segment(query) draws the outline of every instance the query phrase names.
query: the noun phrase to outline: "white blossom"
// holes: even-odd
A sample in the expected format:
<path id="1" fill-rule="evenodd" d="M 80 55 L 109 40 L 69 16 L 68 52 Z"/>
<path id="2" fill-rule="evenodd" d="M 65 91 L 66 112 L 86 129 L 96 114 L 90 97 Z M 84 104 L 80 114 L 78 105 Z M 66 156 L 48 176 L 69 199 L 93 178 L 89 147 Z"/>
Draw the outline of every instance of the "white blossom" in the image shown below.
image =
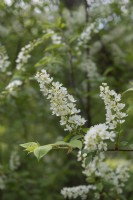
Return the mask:
<path id="1" fill-rule="evenodd" d="M 106 140 L 109 140 L 114 141 L 115 134 L 113 132 L 109 132 L 107 131 L 108 127 L 107 128 L 106 124 L 98 124 L 100 125 L 96 125 L 90 128 L 84 138 L 84 141 L 85 147 L 83 147 L 89 151 L 93 151 L 97 150 L 102 151 L 102 150 L 105 151 L 107 150 L 107 147 Z"/>
<path id="2" fill-rule="evenodd" d="M 3 190 L 6 188 L 6 176 L 2 174 L 1 176 L 0 174 L 0 189 Z"/>
<path id="3" fill-rule="evenodd" d="M 78 197 L 79 197 L 83 200 L 87 199 L 88 194 L 90 191 L 91 190 L 95 190 L 96 188 L 96 186 L 92 185 L 86 185 L 88 186 L 84 185 L 80 185 L 82 186 L 78 186 L 69 188 L 66 187 L 61 190 L 61 194 L 65 197 L 63 198 L 73 199 L 71 198 L 76 199 Z"/>
<path id="4" fill-rule="evenodd" d="M 120 104 L 121 99 L 121 95 L 116 93 L 114 90 L 110 90 L 108 85 L 105 83 L 103 83 L 101 87 L 100 85 L 100 96 L 103 100 L 105 105 L 106 113 L 106 124 L 108 125 L 109 129 L 114 129 L 119 125 L 117 124 L 121 124 L 125 122 L 125 118 L 127 115 L 126 113 L 122 112 L 122 111 L 125 106 L 125 104 L 121 103 Z"/>
<path id="5" fill-rule="evenodd" d="M 9 66 L 10 64 L 9 58 L 6 52 L 6 48 L 5 50 L 4 46 L 0 45 L 0 72 L 5 72 Z"/>
<path id="6" fill-rule="evenodd" d="M 78 41 L 78 45 L 81 46 L 87 44 L 87 43 L 91 38 L 91 36 L 92 32 L 96 32 L 96 27 L 95 23 L 90 23 L 92 24 L 88 24 L 88 25 L 83 31 L 80 36 L 79 40 Z"/>
<path id="7" fill-rule="evenodd" d="M 16 170 L 16 168 L 17 170 L 20 165 L 20 158 L 17 152 L 15 151 L 14 150 L 11 154 L 9 162 L 9 166 L 12 171 Z"/>
<path id="8" fill-rule="evenodd" d="M 16 61 L 17 65 L 16 64 L 16 69 L 19 70 L 25 71 L 25 68 L 23 68 L 23 65 L 27 63 L 28 59 L 32 56 L 29 55 L 30 50 L 31 52 L 32 46 L 33 45 L 29 44 L 27 45 L 21 49 L 20 53 L 19 53 Z"/>
<path id="9" fill-rule="evenodd" d="M 62 86 L 63 85 L 58 82 L 53 82 L 53 78 L 51 78 L 49 74 L 45 71 L 47 70 L 42 70 L 42 71 L 37 73 L 36 76 L 37 81 L 39 82 L 40 88 L 40 89 L 45 97 L 46 95 L 48 100 L 49 98 L 50 102 L 50 109 L 52 110 L 52 114 L 61 117 L 60 122 L 61 125 L 65 125 L 65 130 L 70 132 L 76 130 L 85 124 L 86 120 L 79 115 L 80 110 L 76 108 L 75 101 L 75 100 L 72 95 L 68 94 L 68 92 L 66 88 Z"/>
<path id="10" fill-rule="evenodd" d="M 25 46 L 21 48 L 21 51 L 20 51 L 16 60 L 16 68 L 17 70 L 26 71 L 25 67 L 24 66 L 28 61 L 31 56 L 30 54 L 33 49 L 40 44 L 41 44 L 44 38 L 43 35 L 42 37 L 35 40 L 34 40 Z"/>
<path id="11" fill-rule="evenodd" d="M 12 81 L 7 85 L 6 90 L 9 94 L 15 96 L 16 94 L 16 89 L 22 85 L 24 83 L 20 80 L 14 80 Z"/>
<path id="12" fill-rule="evenodd" d="M 96 79 L 100 77 L 100 74 L 98 73 L 96 64 L 93 60 L 92 62 L 92 59 L 86 59 L 86 61 L 81 64 L 81 68 L 87 73 L 87 77 L 88 77 L 90 81 L 94 81 L 95 83 L 95 79 Z"/>

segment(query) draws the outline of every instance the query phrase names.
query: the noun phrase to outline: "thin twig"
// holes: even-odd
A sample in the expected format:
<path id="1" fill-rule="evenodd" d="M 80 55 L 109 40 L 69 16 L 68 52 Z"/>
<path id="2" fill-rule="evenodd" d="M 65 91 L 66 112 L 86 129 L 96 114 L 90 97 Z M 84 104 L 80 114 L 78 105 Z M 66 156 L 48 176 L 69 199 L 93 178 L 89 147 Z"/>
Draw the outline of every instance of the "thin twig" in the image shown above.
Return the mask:
<path id="1" fill-rule="evenodd" d="M 126 151 L 124 152 L 130 151 L 128 152 L 133 151 L 133 149 L 109 149 L 106 151 Z"/>

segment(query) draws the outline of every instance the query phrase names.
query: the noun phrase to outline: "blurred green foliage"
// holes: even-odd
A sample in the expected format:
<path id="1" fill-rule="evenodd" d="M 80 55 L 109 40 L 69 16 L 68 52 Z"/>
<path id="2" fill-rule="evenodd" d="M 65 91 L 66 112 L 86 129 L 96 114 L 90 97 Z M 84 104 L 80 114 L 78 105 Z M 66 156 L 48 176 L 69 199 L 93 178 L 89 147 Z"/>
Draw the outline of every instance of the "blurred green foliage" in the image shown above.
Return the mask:
<path id="1" fill-rule="evenodd" d="M 42 162 L 37 162 L 33 155 L 27 156 L 18 145 L 30 141 L 39 142 L 41 145 L 55 142 L 62 139 L 67 133 L 64 133 L 63 128 L 59 126 L 58 118 L 51 116 L 51 112 L 49 109 L 49 104 L 42 95 L 39 90 L 39 86 L 34 78 L 35 74 L 38 69 L 46 68 L 51 73 L 55 80 L 62 82 L 68 89 L 70 93 L 76 97 L 78 106 L 81 110 L 81 114 L 88 120 L 86 127 L 99 123 L 104 122 L 104 107 L 102 102 L 99 97 L 99 86 L 102 82 L 106 82 L 115 90 L 120 93 L 132 87 L 133 81 L 133 57 L 132 53 L 133 45 L 133 18 L 132 14 L 133 8 L 133 2 L 130 0 L 127 4 L 116 2 L 108 4 L 101 3 L 100 7 L 92 3 L 87 9 L 86 5 L 86 1 L 76 5 L 73 3 L 62 1 L 51 1 L 15 0 L 7 1 L 1 0 L 0 5 L 0 42 L 5 48 L 11 64 L 5 72 L 0 71 L 0 89 L 1 93 L 0 98 L 0 200 L 19 200 L 17 199 L 34 200 L 59 200 L 64 198 L 60 194 L 60 190 L 65 186 L 72 186 L 86 183 L 81 173 L 81 165 L 77 163 L 75 153 L 67 154 L 66 150 L 51 152 L 45 157 Z M 133 114 L 133 90 L 123 94 L 123 101 L 127 104 L 128 116 L 121 139 L 123 141 L 127 141 L 131 144 L 133 140 L 133 126 L 132 122 Z M 42 37 L 42 41 L 30 52 L 31 57 L 23 66 L 25 70 L 16 70 L 16 60 L 21 49 L 26 45 Z M 77 45 L 79 41 L 80 36 L 91 23 L 96 23 L 96 31 L 92 32 L 89 38 L 85 44 Z M 133 153 L 120 153 L 116 155 L 112 153 L 110 157 L 112 165 L 119 162 L 118 158 L 130 160 L 132 166 Z M 9 94 L 5 92 L 8 84 L 14 80 L 20 80 L 24 83 L 17 89 L 16 95 Z M 133 170 L 131 166 L 131 176 L 124 193 L 127 200 L 133 200 L 132 188 Z M 95 65 L 99 76 L 95 76 L 95 72 L 90 76 L 86 68 L 91 59 Z M 55 34 L 62 39 L 62 43 L 54 43 L 52 37 Z M 49 30 L 54 31 L 51 34 Z M 15 168 L 11 165 L 16 165 Z"/>

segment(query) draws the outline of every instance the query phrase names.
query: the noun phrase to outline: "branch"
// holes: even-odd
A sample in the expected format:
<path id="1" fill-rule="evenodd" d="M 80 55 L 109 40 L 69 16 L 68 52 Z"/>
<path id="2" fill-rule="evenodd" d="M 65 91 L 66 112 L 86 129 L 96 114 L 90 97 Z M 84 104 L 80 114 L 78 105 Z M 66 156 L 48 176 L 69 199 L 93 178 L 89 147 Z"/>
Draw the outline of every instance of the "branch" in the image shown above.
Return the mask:
<path id="1" fill-rule="evenodd" d="M 130 151 L 128 152 L 133 151 L 133 149 L 109 149 L 106 151 L 126 151 L 124 152 Z"/>

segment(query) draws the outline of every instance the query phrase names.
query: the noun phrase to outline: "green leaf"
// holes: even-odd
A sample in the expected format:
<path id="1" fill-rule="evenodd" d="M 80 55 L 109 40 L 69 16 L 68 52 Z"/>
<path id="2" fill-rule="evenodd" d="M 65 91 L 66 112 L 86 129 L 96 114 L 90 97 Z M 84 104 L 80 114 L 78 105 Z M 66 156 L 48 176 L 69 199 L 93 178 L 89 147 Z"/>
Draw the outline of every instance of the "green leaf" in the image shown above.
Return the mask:
<path id="1" fill-rule="evenodd" d="M 102 183 L 98 183 L 97 185 L 96 183 L 96 188 L 100 191 L 104 190 L 103 189 L 103 184 Z"/>
<path id="2" fill-rule="evenodd" d="M 64 145 L 62 146 L 69 144 L 63 141 L 59 141 L 53 144 L 54 145 Z"/>
<path id="3" fill-rule="evenodd" d="M 120 145 L 123 146 L 127 146 L 128 144 L 128 142 L 127 141 L 124 141 L 120 142 Z"/>
<path id="4" fill-rule="evenodd" d="M 21 147 L 25 148 L 25 150 L 29 152 L 29 153 L 34 152 L 35 149 L 39 147 L 39 144 L 34 142 L 30 142 L 28 143 L 20 144 Z"/>
<path id="5" fill-rule="evenodd" d="M 129 89 L 122 93 L 123 98 L 125 99 L 129 98 L 133 98 L 133 88 L 129 88 Z"/>
<path id="6" fill-rule="evenodd" d="M 44 156 L 52 149 L 52 145 L 43 145 L 45 146 L 40 146 L 34 150 L 34 154 L 39 161 L 43 156 Z"/>
<path id="7" fill-rule="evenodd" d="M 73 139 L 70 140 L 75 140 L 83 138 L 84 136 L 80 134 L 81 135 L 77 135 L 71 138 Z"/>
<path id="8" fill-rule="evenodd" d="M 88 165 L 91 160 L 92 160 L 92 156 L 90 155 L 91 156 L 87 156 L 85 161 L 85 165 Z"/>
<path id="9" fill-rule="evenodd" d="M 69 144 L 73 147 L 75 148 L 82 149 L 82 142 L 79 140 L 71 140 Z"/>
<path id="10" fill-rule="evenodd" d="M 87 133 L 90 128 L 84 128 L 81 130 L 85 133 Z"/>
<path id="11" fill-rule="evenodd" d="M 62 44 L 55 44 L 53 45 L 48 45 L 50 46 L 46 48 L 45 51 L 49 51 L 63 47 L 65 46 Z"/>
<path id="12" fill-rule="evenodd" d="M 133 88 L 129 88 L 129 89 L 122 93 L 124 94 L 128 92 L 133 92 Z"/>
<path id="13" fill-rule="evenodd" d="M 72 138 L 73 134 L 71 133 L 70 133 L 64 138 L 64 142 L 67 142 Z"/>
<path id="14" fill-rule="evenodd" d="M 133 144 L 130 144 L 129 146 L 132 150 L 133 148 Z"/>

